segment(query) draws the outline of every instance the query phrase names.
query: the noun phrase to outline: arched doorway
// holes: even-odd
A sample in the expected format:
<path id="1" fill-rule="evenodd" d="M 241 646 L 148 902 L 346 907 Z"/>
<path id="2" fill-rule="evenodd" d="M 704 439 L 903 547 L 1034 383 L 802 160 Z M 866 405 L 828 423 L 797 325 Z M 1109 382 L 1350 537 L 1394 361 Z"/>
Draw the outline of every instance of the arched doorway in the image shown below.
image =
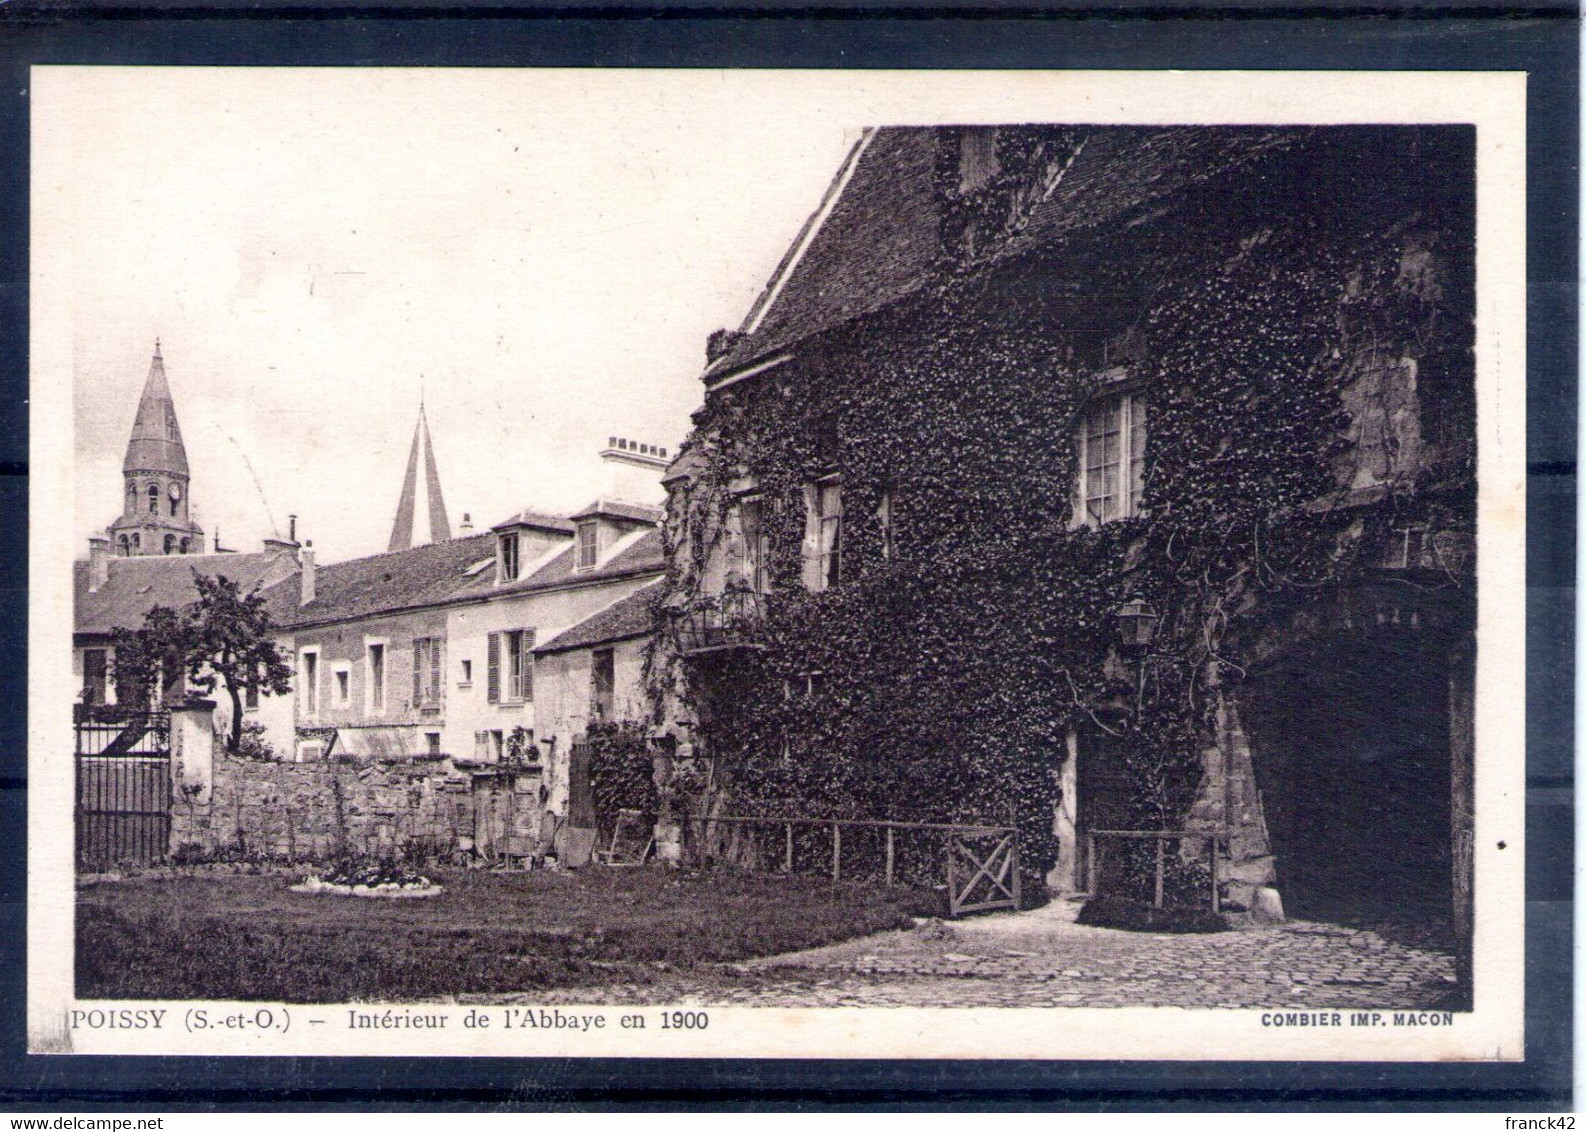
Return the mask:
<path id="1" fill-rule="evenodd" d="M 1454 662 L 1453 634 L 1424 612 L 1356 593 L 1342 618 L 1296 641 L 1250 676 L 1239 695 L 1253 749 L 1253 762 L 1285 912 L 1299 918 L 1348 922 L 1382 920 L 1448 923 L 1455 896 L 1453 800 L 1467 784 L 1452 744 L 1463 722 L 1454 720 L 1452 680 L 1460 669 Z"/>

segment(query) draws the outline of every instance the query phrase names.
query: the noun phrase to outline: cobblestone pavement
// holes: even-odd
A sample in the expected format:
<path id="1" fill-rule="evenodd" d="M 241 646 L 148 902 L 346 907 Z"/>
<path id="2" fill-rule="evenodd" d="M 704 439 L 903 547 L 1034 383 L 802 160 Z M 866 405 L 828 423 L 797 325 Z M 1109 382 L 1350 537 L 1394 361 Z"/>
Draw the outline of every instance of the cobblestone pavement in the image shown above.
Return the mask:
<path id="1" fill-rule="evenodd" d="M 1301 921 L 1206 935 L 1157 935 L 1075 925 L 1075 905 L 1057 902 L 1034 912 L 992 915 L 956 922 L 924 921 L 912 930 L 884 933 L 823 948 L 698 971 L 650 971 L 644 983 L 567 990 L 532 998 L 537 1002 L 613 1002 L 777 1006 L 1170 1006 L 1200 1008 L 1399 1009 L 1445 1008 L 1454 984 L 1453 958 L 1445 952 L 1393 942 L 1374 931 Z"/>

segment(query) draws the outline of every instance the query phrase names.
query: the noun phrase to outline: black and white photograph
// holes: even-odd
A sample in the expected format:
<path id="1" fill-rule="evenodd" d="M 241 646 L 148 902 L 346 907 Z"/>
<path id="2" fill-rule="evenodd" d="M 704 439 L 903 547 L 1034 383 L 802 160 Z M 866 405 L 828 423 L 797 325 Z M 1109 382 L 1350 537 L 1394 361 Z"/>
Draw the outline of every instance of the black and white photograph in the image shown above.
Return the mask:
<path id="1" fill-rule="evenodd" d="M 30 688 L 30 1048 L 35 1052 L 1517 1060 L 1523 1056 L 1524 490 L 1523 86 L 1511 75 L 616 72 L 35 67 L 33 75 L 33 413 L 34 477 Z"/>

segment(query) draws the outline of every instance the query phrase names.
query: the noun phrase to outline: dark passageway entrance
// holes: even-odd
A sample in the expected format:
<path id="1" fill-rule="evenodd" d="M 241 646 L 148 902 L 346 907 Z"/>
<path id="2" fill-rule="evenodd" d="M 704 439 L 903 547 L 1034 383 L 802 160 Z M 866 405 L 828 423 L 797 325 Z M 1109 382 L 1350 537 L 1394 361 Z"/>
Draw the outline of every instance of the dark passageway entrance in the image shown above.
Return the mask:
<path id="1" fill-rule="evenodd" d="M 1447 919 L 1451 904 L 1451 780 L 1448 666 L 1445 658 L 1413 635 L 1358 637 L 1313 647 L 1250 683 L 1256 770 L 1286 913 L 1302 919 Z"/>

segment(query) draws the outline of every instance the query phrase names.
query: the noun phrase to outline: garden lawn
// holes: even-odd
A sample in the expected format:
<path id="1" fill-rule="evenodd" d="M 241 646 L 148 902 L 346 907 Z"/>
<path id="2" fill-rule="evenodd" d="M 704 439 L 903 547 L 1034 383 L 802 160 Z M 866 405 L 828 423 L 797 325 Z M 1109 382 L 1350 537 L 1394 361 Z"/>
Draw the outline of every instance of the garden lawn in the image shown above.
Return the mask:
<path id="1" fill-rule="evenodd" d="M 430 871 L 445 891 L 428 898 L 373 899 L 290 892 L 288 875 L 154 875 L 87 885 L 77 893 L 76 986 L 79 998 L 239 999 L 293 1002 L 404 1001 L 613 983 L 648 983 L 659 970 L 738 960 L 813 947 L 908 924 L 920 894 L 816 879 L 714 871 L 591 868 L 575 872 Z"/>

